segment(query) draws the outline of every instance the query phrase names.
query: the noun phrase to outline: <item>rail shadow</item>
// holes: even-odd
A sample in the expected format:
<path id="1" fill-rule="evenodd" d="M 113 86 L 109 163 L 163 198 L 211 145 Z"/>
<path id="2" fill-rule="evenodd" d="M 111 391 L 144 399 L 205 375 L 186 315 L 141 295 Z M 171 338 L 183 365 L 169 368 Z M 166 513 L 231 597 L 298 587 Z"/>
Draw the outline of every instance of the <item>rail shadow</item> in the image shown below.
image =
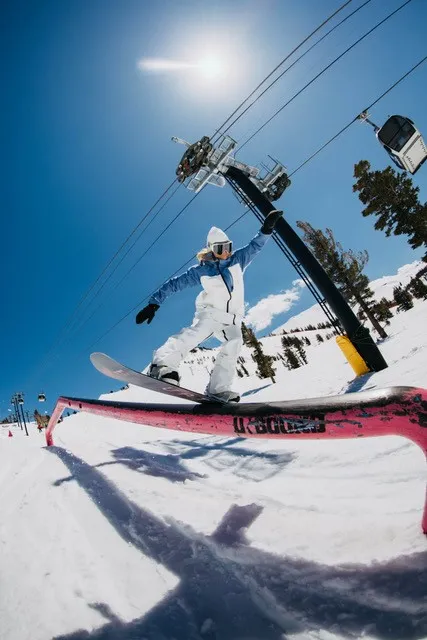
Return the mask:
<path id="1" fill-rule="evenodd" d="M 48 447 L 49 454 L 58 456 L 68 468 L 71 474 L 122 539 L 179 577 L 179 585 L 171 591 L 147 614 L 130 622 L 120 621 L 107 603 L 87 603 L 106 617 L 108 622 L 94 631 L 78 630 L 70 634 L 58 636 L 53 640 L 219 640 L 281 640 L 294 634 L 324 629 L 347 638 L 359 638 L 368 633 L 374 637 L 386 640 L 421 640 L 427 633 L 427 551 L 368 566 L 362 564 L 329 566 L 306 560 L 280 556 L 245 545 L 243 532 L 262 513 L 257 504 L 231 508 L 212 536 L 206 536 L 172 520 L 166 523 L 128 498 L 100 472 L 69 452 L 57 447 Z"/>

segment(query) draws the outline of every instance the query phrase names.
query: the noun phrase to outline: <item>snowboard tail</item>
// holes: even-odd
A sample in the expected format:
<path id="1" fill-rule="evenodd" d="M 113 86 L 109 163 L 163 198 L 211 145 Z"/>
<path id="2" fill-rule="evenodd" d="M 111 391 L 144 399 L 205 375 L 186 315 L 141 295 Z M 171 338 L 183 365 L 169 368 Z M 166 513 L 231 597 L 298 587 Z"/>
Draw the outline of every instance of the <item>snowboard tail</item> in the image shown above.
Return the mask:
<path id="1" fill-rule="evenodd" d="M 95 352 L 90 355 L 91 362 L 98 371 L 111 378 L 143 388 L 168 395 L 172 397 L 188 400 L 195 403 L 206 404 L 225 404 L 225 402 L 173 384 L 154 378 L 130 368 L 124 365 L 105 354 L 99 352 Z"/>

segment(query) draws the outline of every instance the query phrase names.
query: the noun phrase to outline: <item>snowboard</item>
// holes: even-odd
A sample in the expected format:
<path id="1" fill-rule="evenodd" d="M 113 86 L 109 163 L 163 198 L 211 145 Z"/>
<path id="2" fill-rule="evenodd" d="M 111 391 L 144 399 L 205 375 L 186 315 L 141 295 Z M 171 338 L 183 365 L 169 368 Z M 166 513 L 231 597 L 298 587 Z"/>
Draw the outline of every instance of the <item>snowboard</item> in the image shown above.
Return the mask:
<path id="1" fill-rule="evenodd" d="M 90 355 L 90 359 L 95 368 L 100 372 L 109 377 L 120 381 L 174 397 L 188 400 L 195 403 L 206 404 L 219 404 L 223 405 L 227 403 L 222 400 L 201 394 L 197 392 L 156 379 L 130 368 L 115 360 L 104 353 L 96 352 Z"/>

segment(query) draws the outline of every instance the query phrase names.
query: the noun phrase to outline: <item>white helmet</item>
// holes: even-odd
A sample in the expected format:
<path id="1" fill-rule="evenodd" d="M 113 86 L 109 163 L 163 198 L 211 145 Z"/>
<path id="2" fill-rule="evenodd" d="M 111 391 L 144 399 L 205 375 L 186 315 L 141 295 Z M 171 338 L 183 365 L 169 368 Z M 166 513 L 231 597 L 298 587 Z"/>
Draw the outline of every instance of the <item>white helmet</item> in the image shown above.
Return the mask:
<path id="1" fill-rule="evenodd" d="M 212 227 L 209 232 L 207 238 L 207 247 L 215 253 L 221 254 L 225 251 L 231 253 L 232 249 L 232 243 L 225 232 L 219 228 L 215 227 Z"/>
<path id="2" fill-rule="evenodd" d="M 210 246 L 215 243 L 227 242 L 230 240 L 229 239 L 226 233 L 219 228 L 213 226 L 210 230 L 207 237 L 207 246 Z"/>

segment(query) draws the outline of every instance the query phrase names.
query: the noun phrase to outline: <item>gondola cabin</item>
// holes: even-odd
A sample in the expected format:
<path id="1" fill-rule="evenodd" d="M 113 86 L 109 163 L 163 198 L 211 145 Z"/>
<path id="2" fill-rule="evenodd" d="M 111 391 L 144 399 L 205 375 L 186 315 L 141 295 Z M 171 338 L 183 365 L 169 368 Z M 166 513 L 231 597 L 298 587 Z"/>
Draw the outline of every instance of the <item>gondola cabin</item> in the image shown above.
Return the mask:
<path id="1" fill-rule="evenodd" d="M 39 393 L 38 398 L 39 401 L 42 402 L 46 401 L 46 397 L 44 393 Z"/>
<path id="2" fill-rule="evenodd" d="M 376 134 L 379 141 L 385 149 L 395 164 L 400 168 L 414 174 L 427 159 L 427 147 L 422 137 L 420 132 L 409 118 L 398 115 L 392 115 L 385 123 L 382 127 L 377 129 Z"/>

